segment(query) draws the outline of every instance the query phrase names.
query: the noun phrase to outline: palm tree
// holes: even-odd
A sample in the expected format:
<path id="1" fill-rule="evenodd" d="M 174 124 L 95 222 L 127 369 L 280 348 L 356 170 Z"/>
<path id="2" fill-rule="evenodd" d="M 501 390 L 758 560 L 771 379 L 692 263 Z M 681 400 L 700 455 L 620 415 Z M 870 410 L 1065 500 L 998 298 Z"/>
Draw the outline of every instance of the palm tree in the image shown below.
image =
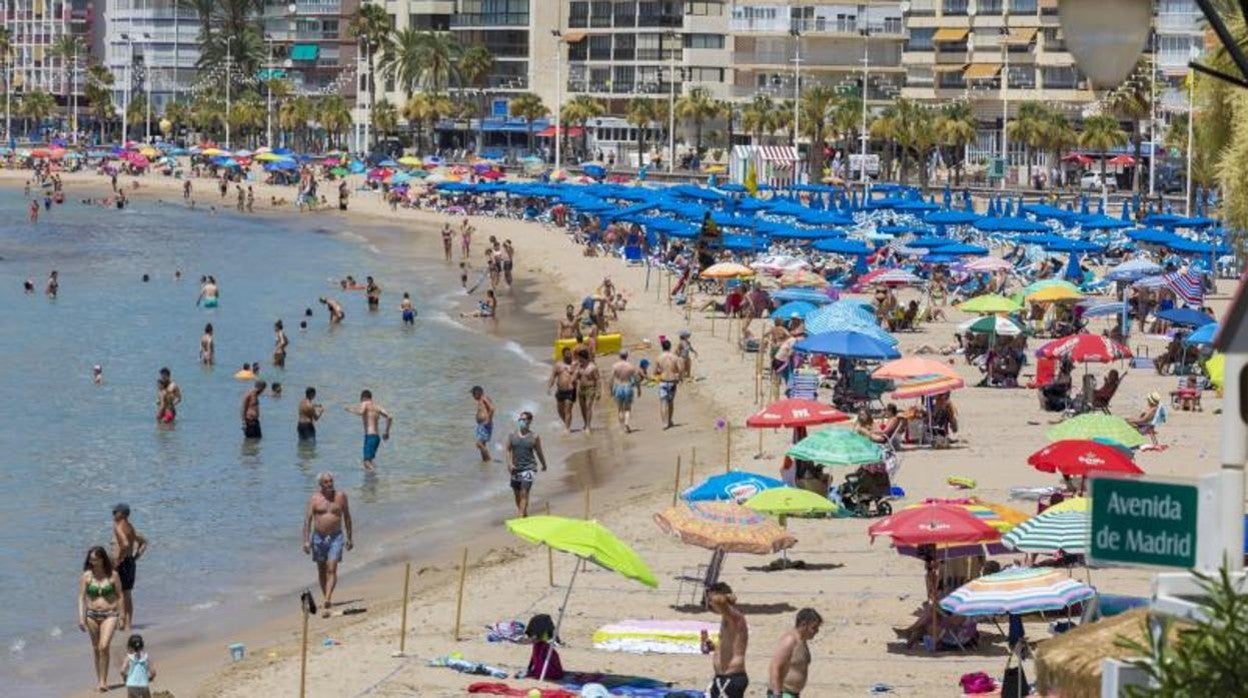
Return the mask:
<path id="1" fill-rule="evenodd" d="M 218 130 L 223 131 L 226 116 L 224 100 L 220 95 L 203 92 L 195 97 L 190 107 L 190 121 L 198 130 L 207 134 L 216 134 Z"/>
<path id="2" fill-rule="evenodd" d="M 1007 135 L 1015 142 L 1020 142 L 1024 144 L 1028 183 L 1032 182 L 1032 149 L 1042 146 L 1044 142 L 1045 130 L 1048 125 L 1047 115 L 1048 109 L 1044 104 L 1034 101 L 1025 101 L 1019 105 L 1018 112 L 1013 121 L 1007 125 Z"/>
<path id="3" fill-rule="evenodd" d="M 317 105 L 317 120 L 325 130 L 329 148 L 341 143 L 341 135 L 352 123 L 351 109 L 342 95 L 332 94 L 321 99 Z"/>
<path id="4" fill-rule="evenodd" d="M 417 128 L 417 149 L 422 153 L 428 152 L 423 148 L 425 129 L 432 135 L 436 122 L 453 111 L 453 105 L 446 97 L 426 92 L 417 94 L 407 101 L 402 110 L 404 119 L 410 124 L 415 124 Z"/>
<path id="5" fill-rule="evenodd" d="M 796 135 L 794 132 L 795 120 L 794 101 L 786 98 L 778 104 L 773 117 L 771 134 L 774 135 L 778 133 L 787 134 L 787 140 L 796 146 Z"/>
<path id="6" fill-rule="evenodd" d="M 1055 168 L 1067 150 L 1078 142 L 1078 136 L 1064 112 L 1058 109 L 1049 109 L 1046 118 L 1046 124 L 1043 130 L 1043 149 L 1049 153 L 1047 165 L 1050 169 Z"/>
<path id="7" fill-rule="evenodd" d="M 531 93 L 522 93 L 511 100 L 509 106 L 509 112 L 512 117 L 523 118 L 527 123 L 528 147 L 529 151 L 533 151 L 534 147 L 533 121 L 547 115 L 549 111 L 538 95 Z"/>
<path id="8" fill-rule="evenodd" d="M 0 28 L 0 69 L 2 69 L 5 77 L 4 88 L 4 92 L 7 100 L 11 90 L 9 65 L 13 54 L 13 43 L 11 30 L 6 25 Z M 11 139 L 8 120 L 9 116 L 6 110 L 6 127 L 5 140 Z"/>
<path id="9" fill-rule="evenodd" d="M 756 94 L 750 103 L 743 109 L 741 121 L 743 129 L 750 133 L 753 145 L 760 145 L 764 134 L 773 132 L 776 128 L 776 105 L 770 96 L 763 94 Z"/>
<path id="10" fill-rule="evenodd" d="M 831 109 L 829 129 L 838 135 L 842 143 L 841 147 L 847 161 L 850 152 L 857 149 L 852 145 L 864 134 L 860 133 L 862 127 L 863 105 L 861 98 L 857 96 L 848 96 L 837 100 Z"/>
<path id="11" fill-rule="evenodd" d="M 383 5 L 368 3 L 360 6 L 348 24 L 348 33 L 359 41 L 365 52 L 368 65 L 368 94 L 369 108 L 370 114 L 375 106 L 376 96 L 375 74 L 378 56 L 388 44 L 393 30 L 387 13 Z M 372 142 L 370 146 L 376 145 L 376 131 L 371 134 Z M 322 111 L 327 107 L 322 103 Z M 329 106 L 336 107 L 336 102 Z"/>
<path id="12" fill-rule="evenodd" d="M 135 133 L 137 128 L 145 123 L 146 119 L 146 108 L 147 102 L 145 93 L 137 92 L 130 99 L 126 108 L 125 118 L 126 122 L 131 128 L 130 133 Z"/>
<path id="13" fill-rule="evenodd" d="M 1082 132 L 1079 137 L 1079 143 L 1083 148 L 1101 153 L 1100 173 L 1102 182 L 1106 182 L 1106 163 L 1108 151 L 1127 142 L 1128 137 L 1116 117 L 1106 114 L 1101 114 L 1088 117 L 1084 120 Z"/>
<path id="14" fill-rule="evenodd" d="M 245 94 L 239 99 L 232 102 L 229 116 L 231 127 L 246 138 L 246 134 L 251 133 L 254 142 L 255 136 L 265 123 L 266 111 L 266 106 L 257 94 L 250 92 Z"/>
<path id="15" fill-rule="evenodd" d="M 463 54 L 463 49 L 451 36 L 448 32 L 426 32 L 424 36 L 421 69 L 418 75 L 418 84 L 422 89 L 436 93 L 444 93 L 454 84 L 463 84 L 459 61 Z"/>
<path id="16" fill-rule="evenodd" d="M 812 177 L 821 178 L 825 137 L 825 132 L 834 107 L 837 101 L 836 94 L 831 87 L 817 85 L 805 90 L 800 104 L 801 122 L 804 133 L 810 137 L 810 172 Z"/>
<path id="17" fill-rule="evenodd" d="M 372 113 L 372 126 L 377 131 L 380 136 L 387 136 L 397 130 L 398 122 L 398 112 L 396 106 L 384 98 L 376 104 Z"/>
<path id="18" fill-rule="evenodd" d="M 112 89 L 115 79 L 111 72 L 104 65 L 96 64 L 90 66 L 87 71 L 87 81 L 84 91 L 84 95 L 91 107 L 91 114 L 98 122 L 101 142 L 105 141 L 105 132 L 107 124 L 116 113 L 112 99 Z"/>
<path id="19" fill-rule="evenodd" d="M 730 100 L 719 100 L 717 103 L 718 115 L 725 119 L 726 123 L 726 138 L 728 149 L 731 150 L 734 141 L 736 122 L 736 104 Z"/>
<path id="20" fill-rule="evenodd" d="M 950 169 L 954 186 L 960 186 L 962 172 L 965 162 L 965 147 L 976 139 L 978 125 L 971 107 L 966 101 L 956 101 L 947 104 L 942 108 L 937 125 L 941 143 L 949 149 L 950 157 L 945 161 L 955 163 Z"/>
<path id="21" fill-rule="evenodd" d="M 1133 183 L 1132 189 L 1137 194 L 1142 192 L 1142 145 L 1146 122 L 1152 115 L 1152 99 L 1149 81 L 1149 74 L 1152 69 L 1151 58 L 1142 57 L 1133 72 L 1123 84 L 1107 96 L 1106 103 L 1114 115 L 1132 122 L 1132 132 L 1130 137 L 1134 152 Z"/>
<path id="22" fill-rule="evenodd" d="M 178 101 L 166 103 L 164 111 L 163 118 L 171 123 L 171 133 L 177 133 L 181 127 L 189 123 L 191 119 L 191 113 L 189 108 L 184 102 Z"/>
<path id="23" fill-rule="evenodd" d="M 314 110 L 312 102 L 308 97 L 300 95 L 282 102 L 277 112 L 277 120 L 280 128 L 283 132 L 291 134 L 292 144 L 299 150 L 306 150 L 307 140 L 306 134 L 308 122 L 314 120 Z"/>
<path id="24" fill-rule="evenodd" d="M 637 137 L 638 165 L 639 169 L 644 163 L 645 143 L 645 131 L 655 119 L 655 100 L 643 97 L 634 97 L 628 102 L 625 113 L 625 117 L 628 123 L 636 129 Z"/>
<path id="25" fill-rule="evenodd" d="M 562 139 L 568 128 L 565 124 L 579 124 L 581 131 L 581 154 L 582 159 L 588 159 L 588 120 L 602 116 L 606 111 L 605 106 L 598 100 L 588 95 L 578 95 L 563 105 L 560 114 L 560 132 L 555 136 Z"/>
<path id="26" fill-rule="evenodd" d="M 379 69 L 383 76 L 394 81 L 402 90 L 406 99 L 410 99 L 414 91 L 422 70 L 422 62 L 425 46 L 424 41 L 425 33 L 412 28 L 405 28 L 394 35 L 392 39 L 384 43 L 379 59 Z"/>
<path id="27" fill-rule="evenodd" d="M 898 134 L 898 145 L 902 147 L 903 159 L 908 151 L 914 154 L 919 167 L 920 186 L 923 190 L 927 189 L 930 157 L 941 141 L 934 110 L 927 106 L 906 100 L 901 100 L 899 111 L 901 120 L 901 127 Z M 903 164 L 901 180 L 904 185 L 907 180 L 907 174 Z"/>
<path id="28" fill-rule="evenodd" d="M 483 149 L 483 132 L 482 122 L 486 115 L 484 88 L 487 86 L 489 77 L 494 69 L 494 61 L 493 54 L 483 46 L 478 45 L 467 49 L 459 58 L 459 72 L 464 88 L 478 88 L 475 103 L 475 115 L 478 119 L 478 127 L 476 133 L 476 152 L 480 153 Z"/>
<path id="29" fill-rule="evenodd" d="M 694 123 L 695 133 L 695 152 L 700 158 L 703 152 L 702 143 L 703 126 L 706 121 L 715 117 L 720 113 L 720 108 L 714 99 L 709 89 L 699 86 L 689 90 L 676 101 L 675 106 L 677 118 Z"/>
<path id="30" fill-rule="evenodd" d="M 38 88 L 23 95 L 18 110 L 23 116 L 31 120 L 36 130 L 42 132 L 42 123 L 55 112 L 56 104 L 55 99 L 48 93 Z"/>
<path id="31" fill-rule="evenodd" d="M 49 49 L 52 56 L 61 59 L 63 69 L 61 73 L 61 92 L 67 106 L 73 101 L 73 93 L 76 87 L 76 79 L 79 60 L 88 56 L 88 50 L 79 35 L 65 34 L 57 38 Z M 76 133 L 77 125 L 76 111 L 70 118 L 72 128 Z"/>
<path id="32" fill-rule="evenodd" d="M 899 100 L 885 108 L 881 114 L 869 126 L 871 138 L 885 142 L 885 147 L 883 153 L 886 157 L 885 162 L 881 163 L 880 174 L 886 178 L 890 178 L 896 156 L 897 144 L 901 131 L 900 104 L 905 100 Z M 901 167 L 904 172 L 907 163 L 906 152 L 901 150 Z M 862 163 L 861 167 L 866 168 L 866 163 Z"/>

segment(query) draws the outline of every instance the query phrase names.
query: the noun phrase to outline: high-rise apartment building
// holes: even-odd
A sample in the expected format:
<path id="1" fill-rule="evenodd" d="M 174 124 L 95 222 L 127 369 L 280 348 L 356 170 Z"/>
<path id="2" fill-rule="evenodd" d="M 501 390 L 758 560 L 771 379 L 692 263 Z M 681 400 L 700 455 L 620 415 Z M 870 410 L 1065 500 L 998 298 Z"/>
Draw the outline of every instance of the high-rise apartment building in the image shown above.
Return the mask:
<path id="1" fill-rule="evenodd" d="M 10 82 L 14 92 L 18 94 L 34 90 L 42 90 L 62 99 L 73 89 L 81 95 L 83 77 L 80 70 L 86 62 L 93 6 L 85 0 L 13 0 L 4 6 L 2 26 L 9 31 L 12 47 Z M 76 86 L 74 73 L 71 69 L 72 58 L 58 56 L 54 48 L 64 36 L 77 36 L 82 39 L 84 51 L 79 57 L 79 67 Z"/>
<path id="2" fill-rule="evenodd" d="M 114 103 L 120 112 L 123 106 L 128 81 L 132 95 L 147 92 L 150 85 L 153 113 L 158 114 L 168 102 L 189 95 L 196 79 L 196 64 L 199 58 L 199 19 L 193 11 L 180 7 L 176 0 L 106 0 L 103 40 L 103 63 L 114 76 Z"/>
<path id="3" fill-rule="evenodd" d="M 360 0 L 266 0 L 262 19 L 267 50 L 273 56 L 272 69 L 275 74 L 290 81 L 296 93 L 308 95 L 342 94 L 353 99 L 357 91 L 357 81 L 363 71 L 357 63 L 358 41 L 349 32 L 349 23 L 361 4 Z"/>

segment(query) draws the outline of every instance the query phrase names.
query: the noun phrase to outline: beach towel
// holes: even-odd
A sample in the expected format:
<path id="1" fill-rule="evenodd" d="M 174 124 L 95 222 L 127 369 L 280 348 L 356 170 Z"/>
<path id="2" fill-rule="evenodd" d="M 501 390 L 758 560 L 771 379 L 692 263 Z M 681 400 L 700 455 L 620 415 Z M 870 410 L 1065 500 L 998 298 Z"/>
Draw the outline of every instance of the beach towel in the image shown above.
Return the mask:
<path id="1" fill-rule="evenodd" d="M 580 691 L 590 685 L 597 685 L 607 689 L 610 696 L 628 696 L 634 698 L 703 698 L 703 692 L 699 690 L 684 690 L 671 688 L 671 684 L 647 677 L 576 672 L 567 674 L 561 684 L 567 690 Z"/>
<path id="2" fill-rule="evenodd" d="M 501 642 L 522 643 L 527 641 L 525 634 L 525 624 L 517 620 L 501 621 L 485 626 L 487 631 L 486 638 L 488 642 Z"/>
<path id="3" fill-rule="evenodd" d="M 601 627 L 594 632 L 592 640 L 595 649 L 615 652 L 669 654 L 701 654 L 701 633 L 706 632 L 712 641 L 718 641 L 719 624 L 688 620 L 624 620 Z"/>
<path id="4" fill-rule="evenodd" d="M 527 698 L 532 690 L 538 690 L 543 698 L 577 698 L 577 694 L 564 689 L 535 689 L 515 688 L 503 683 L 478 682 L 469 685 L 466 689 L 469 694 L 482 694 L 508 696 L 516 696 L 522 698 Z"/>
<path id="5" fill-rule="evenodd" d="M 495 678 L 506 678 L 510 675 L 507 670 L 501 668 L 467 660 L 457 656 L 443 656 L 429 660 L 428 665 L 432 667 L 445 667 L 467 674 L 491 676 Z"/>

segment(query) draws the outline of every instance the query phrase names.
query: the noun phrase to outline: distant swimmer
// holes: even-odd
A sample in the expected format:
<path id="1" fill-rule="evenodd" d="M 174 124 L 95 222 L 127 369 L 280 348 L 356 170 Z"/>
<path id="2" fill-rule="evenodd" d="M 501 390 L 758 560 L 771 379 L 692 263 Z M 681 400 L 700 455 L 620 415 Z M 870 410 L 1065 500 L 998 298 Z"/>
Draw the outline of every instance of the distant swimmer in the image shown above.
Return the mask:
<path id="1" fill-rule="evenodd" d="M 206 308 L 216 308 L 219 303 L 219 288 L 215 279 L 213 276 L 207 276 L 201 286 L 199 297 L 197 299 L 196 305 Z"/>
<path id="2" fill-rule="evenodd" d="M 275 322 L 274 328 L 275 338 L 275 344 L 273 354 L 273 362 L 275 366 L 281 368 L 285 366 L 285 362 L 289 341 L 285 333 L 282 321 L 280 319 Z"/>
<path id="3" fill-rule="evenodd" d="M 400 305 L 402 321 L 405 325 L 413 325 L 416 316 L 416 312 L 409 292 L 404 292 Z"/>
<path id="4" fill-rule="evenodd" d="M 233 376 L 236 380 L 245 381 L 250 381 L 256 379 L 256 374 L 253 370 L 251 364 L 244 362 L 241 369 L 233 374 Z"/>
<path id="5" fill-rule="evenodd" d="M 331 325 L 341 323 L 345 317 L 345 313 L 339 303 L 332 299 L 328 299 L 322 297 L 318 300 L 323 305 L 325 305 L 329 315 L 329 320 Z"/>
<path id="6" fill-rule="evenodd" d="M 215 353 L 214 331 L 212 323 L 205 324 L 203 335 L 200 340 L 200 360 L 202 364 L 211 365 L 214 363 Z"/>
<path id="7" fill-rule="evenodd" d="M 358 406 L 348 406 L 346 411 L 362 416 L 364 435 L 362 454 L 362 463 L 364 468 L 369 471 L 375 470 L 375 458 L 382 441 L 389 439 L 393 420 L 390 414 L 382 407 L 374 402 L 371 391 L 366 389 L 361 392 L 360 398 L 361 402 Z M 385 422 L 385 430 L 379 432 L 379 421 L 384 418 Z"/>
<path id="8" fill-rule="evenodd" d="M 24 292 L 29 295 L 35 293 L 35 285 L 32 279 L 26 279 L 23 284 L 24 288 Z"/>
<path id="9" fill-rule="evenodd" d="M 256 440 L 262 438 L 260 419 L 260 406 L 259 399 L 267 387 L 267 383 L 262 380 L 257 380 L 251 389 L 244 394 L 240 408 L 240 415 L 245 439 Z"/>
<path id="10" fill-rule="evenodd" d="M 300 403 L 298 409 L 297 436 L 301 442 L 314 442 L 316 438 L 316 423 L 324 413 L 324 407 L 315 401 L 317 391 L 313 386 L 305 389 L 305 397 Z"/>
<path id="11" fill-rule="evenodd" d="M 101 364 L 95 364 L 92 369 L 92 380 L 95 385 L 102 385 L 104 381 L 103 370 Z"/>
<path id="12" fill-rule="evenodd" d="M 372 276 L 367 276 L 366 281 L 365 290 L 368 310 L 373 312 L 378 311 L 380 304 L 381 289 Z"/>
<path id="13" fill-rule="evenodd" d="M 32 199 L 29 208 L 29 221 L 32 223 L 37 223 L 38 221 L 40 208 L 37 200 Z"/>
<path id="14" fill-rule="evenodd" d="M 50 273 L 46 283 L 45 290 L 46 295 L 50 298 L 56 298 L 59 291 L 59 275 L 57 271 L 53 269 Z"/>
<path id="15" fill-rule="evenodd" d="M 163 367 L 159 370 L 156 418 L 159 423 L 166 424 L 172 424 L 176 418 L 176 410 L 182 399 L 180 388 L 172 379 L 170 368 Z"/>

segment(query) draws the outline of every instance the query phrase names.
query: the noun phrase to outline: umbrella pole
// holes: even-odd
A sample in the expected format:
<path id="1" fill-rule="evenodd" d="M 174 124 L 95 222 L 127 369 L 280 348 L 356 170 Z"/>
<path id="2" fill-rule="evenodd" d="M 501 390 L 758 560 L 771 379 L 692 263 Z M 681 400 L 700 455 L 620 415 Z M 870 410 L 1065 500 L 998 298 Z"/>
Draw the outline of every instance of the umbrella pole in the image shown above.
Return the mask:
<path id="1" fill-rule="evenodd" d="M 550 640 L 540 675 L 538 681 L 544 681 L 550 661 L 552 655 L 554 651 L 554 645 L 560 634 L 561 625 L 575 580 L 579 571 L 580 565 L 573 566 L 573 572 L 556 620 L 554 635 Z"/>

